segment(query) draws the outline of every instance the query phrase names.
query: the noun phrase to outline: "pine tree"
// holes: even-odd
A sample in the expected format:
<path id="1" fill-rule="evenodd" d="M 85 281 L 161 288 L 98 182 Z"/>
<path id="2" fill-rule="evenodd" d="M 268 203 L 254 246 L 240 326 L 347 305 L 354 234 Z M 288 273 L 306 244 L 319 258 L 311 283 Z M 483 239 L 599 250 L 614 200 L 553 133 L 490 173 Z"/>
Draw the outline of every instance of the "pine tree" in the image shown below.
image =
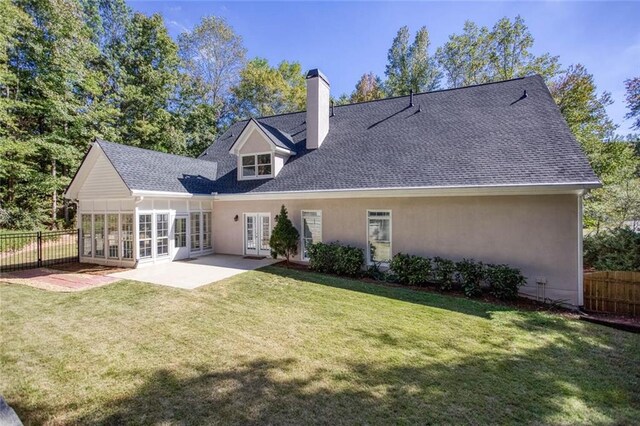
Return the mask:
<path id="1" fill-rule="evenodd" d="M 288 267 L 290 261 L 290 257 L 296 255 L 298 251 L 298 245 L 300 236 L 298 230 L 293 225 L 291 221 L 288 217 L 288 213 L 286 208 L 283 204 L 277 218 L 277 222 L 270 238 L 270 245 L 273 256 L 285 256 Z"/>

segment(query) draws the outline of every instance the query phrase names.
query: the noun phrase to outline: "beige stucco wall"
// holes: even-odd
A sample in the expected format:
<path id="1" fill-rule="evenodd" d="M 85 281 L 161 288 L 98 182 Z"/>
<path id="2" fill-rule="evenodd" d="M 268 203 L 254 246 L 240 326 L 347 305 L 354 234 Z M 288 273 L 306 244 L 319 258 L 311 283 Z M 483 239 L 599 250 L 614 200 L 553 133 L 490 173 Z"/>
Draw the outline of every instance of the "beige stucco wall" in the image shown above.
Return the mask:
<path id="1" fill-rule="evenodd" d="M 366 209 L 392 209 L 392 251 L 428 256 L 444 256 L 455 260 L 467 257 L 489 263 L 506 263 L 520 268 L 529 281 L 523 292 L 535 296 L 537 291 L 536 278 L 546 278 L 546 297 L 578 305 L 578 195 L 538 195 L 533 196 L 425 197 L 417 198 L 325 199 L 274 201 L 214 201 L 214 245 L 216 253 L 243 254 L 243 229 L 242 214 L 249 212 L 270 212 L 273 219 L 284 202 L 295 226 L 300 229 L 301 209 L 322 210 L 323 226 L 322 233 L 324 242 L 338 241 L 364 248 L 366 244 Z M 234 221 L 234 215 L 239 215 L 240 220 Z"/>
<path id="2" fill-rule="evenodd" d="M 254 129 L 247 138 L 246 142 L 242 146 L 240 150 L 240 154 L 251 154 L 260 153 L 271 152 L 271 146 L 262 134 L 258 131 Z"/>

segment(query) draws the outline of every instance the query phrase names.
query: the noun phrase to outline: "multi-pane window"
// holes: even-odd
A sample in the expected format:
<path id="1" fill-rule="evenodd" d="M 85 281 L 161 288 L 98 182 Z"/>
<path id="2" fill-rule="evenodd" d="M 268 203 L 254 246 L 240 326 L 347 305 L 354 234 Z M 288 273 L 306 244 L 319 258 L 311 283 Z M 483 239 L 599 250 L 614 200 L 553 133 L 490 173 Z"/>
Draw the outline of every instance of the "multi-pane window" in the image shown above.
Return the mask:
<path id="1" fill-rule="evenodd" d="M 242 177 L 268 176 L 271 176 L 273 167 L 272 162 L 272 155 L 269 153 L 265 154 L 255 154 L 242 156 L 241 160 L 242 162 Z"/>
<path id="2" fill-rule="evenodd" d="M 168 255 L 168 238 L 169 234 L 168 223 L 168 213 L 163 213 L 161 214 L 156 214 L 156 238 L 157 256 Z"/>
<path id="3" fill-rule="evenodd" d="M 186 247 L 187 245 L 186 237 L 187 233 L 187 219 L 179 217 L 175 219 L 174 226 L 174 231 L 175 247 L 178 248 Z"/>
<path id="4" fill-rule="evenodd" d="M 119 239 L 118 214 L 107 214 L 107 235 L 108 257 L 117 259 L 119 256 Z"/>
<path id="5" fill-rule="evenodd" d="M 134 230 L 133 215 L 131 214 L 121 214 L 121 227 L 122 249 L 122 259 L 133 259 L 133 234 Z"/>
<path id="6" fill-rule="evenodd" d="M 139 252 L 140 258 L 148 258 L 152 257 L 152 214 L 139 214 Z"/>
<path id="7" fill-rule="evenodd" d="M 202 212 L 202 229 L 203 233 L 202 237 L 203 249 L 206 250 L 212 248 L 211 227 L 211 223 L 210 218 L 211 213 L 207 212 Z"/>
<path id="8" fill-rule="evenodd" d="M 191 251 L 199 251 L 201 248 L 200 232 L 201 230 L 200 213 L 190 213 L 191 243 Z"/>
<path id="9" fill-rule="evenodd" d="M 104 257 L 105 253 L 105 216 L 102 214 L 94 215 L 94 237 L 95 257 Z"/>
<path id="10" fill-rule="evenodd" d="M 92 257 L 92 214 L 81 214 L 81 222 L 82 244 L 82 255 L 85 256 Z"/>
<path id="11" fill-rule="evenodd" d="M 368 211 L 367 216 L 368 242 L 368 260 L 371 262 L 379 262 L 386 263 L 391 260 L 391 211 Z"/>
<path id="12" fill-rule="evenodd" d="M 302 258 L 306 260 L 308 258 L 308 248 L 314 243 L 322 242 L 322 218 L 321 211 L 306 211 L 302 210 Z"/>

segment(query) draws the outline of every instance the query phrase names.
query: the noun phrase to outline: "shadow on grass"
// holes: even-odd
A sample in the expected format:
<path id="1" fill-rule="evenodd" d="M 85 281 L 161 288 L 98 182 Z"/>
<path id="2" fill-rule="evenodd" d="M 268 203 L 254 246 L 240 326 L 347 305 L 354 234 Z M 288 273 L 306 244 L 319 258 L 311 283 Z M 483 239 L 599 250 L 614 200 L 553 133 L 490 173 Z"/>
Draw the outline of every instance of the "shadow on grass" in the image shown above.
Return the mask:
<path id="1" fill-rule="evenodd" d="M 613 368 L 603 368 L 602 361 L 612 350 L 585 351 L 579 343 L 560 348 L 548 346 L 519 355 L 490 351 L 472 356 L 463 356 L 446 364 L 428 359 L 398 365 L 384 362 L 364 363 L 345 362 L 338 370 L 317 369 L 308 374 L 295 359 L 259 359 L 225 370 L 211 370 L 205 365 L 192 367 L 190 377 L 180 378 L 171 370 L 161 369 L 146 377 L 146 381 L 129 397 L 113 401 L 100 412 L 94 412 L 73 421 L 82 424 L 305 424 L 453 423 L 458 424 L 512 423 L 631 423 L 640 416 L 640 397 L 636 379 L 628 377 L 634 367 L 626 364 Z"/>
<path id="2" fill-rule="evenodd" d="M 274 266 L 269 266 L 258 270 L 259 271 L 281 277 L 294 279 L 367 294 L 425 306 L 454 311 L 460 313 L 477 316 L 483 318 L 490 319 L 493 312 L 517 311 L 512 307 L 495 305 L 479 301 L 430 292 L 417 291 L 412 289 L 386 285 L 382 283 L 371 283 L 319 273 L 302 271 Z"/>

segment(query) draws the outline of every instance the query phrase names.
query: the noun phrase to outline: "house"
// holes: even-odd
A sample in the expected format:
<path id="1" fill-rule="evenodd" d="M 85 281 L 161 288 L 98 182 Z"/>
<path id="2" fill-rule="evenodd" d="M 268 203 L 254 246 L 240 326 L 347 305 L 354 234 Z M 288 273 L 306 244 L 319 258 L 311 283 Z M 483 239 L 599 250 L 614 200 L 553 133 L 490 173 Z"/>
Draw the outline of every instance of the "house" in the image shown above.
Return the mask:
<path id="1" fill-rule="evenodd" d="M 78 204 L 78 226 L 82 233 L 81 261 L 136 267 L 213 253 L 258 256 L 269 256 L 269 239 L 279 207 L 284 204 L 301 234 L 299 261 L 307 261 L 306 248 L 311 242 L 336 240 L 360 247 L 376 247 L 373 256 L 367 251 L 367 261 L 387 262 L 396 252 L 455 259 L 472 258 L 491 263 L 505 263 L 520 268 L 528 281 L 522 292 L 534 296 L 544 289 L 545 297 L 582 306 L 582 195 L 601 184 L 564 121 L 541 77 L 537 76 L 332 107 L 329 80 L 317 69 L 307 73 L 307 111 L 258 118 L 235 123 L 197 159 L 149 151 L 99 140 L 93 143 L 65 195 Z"/>

